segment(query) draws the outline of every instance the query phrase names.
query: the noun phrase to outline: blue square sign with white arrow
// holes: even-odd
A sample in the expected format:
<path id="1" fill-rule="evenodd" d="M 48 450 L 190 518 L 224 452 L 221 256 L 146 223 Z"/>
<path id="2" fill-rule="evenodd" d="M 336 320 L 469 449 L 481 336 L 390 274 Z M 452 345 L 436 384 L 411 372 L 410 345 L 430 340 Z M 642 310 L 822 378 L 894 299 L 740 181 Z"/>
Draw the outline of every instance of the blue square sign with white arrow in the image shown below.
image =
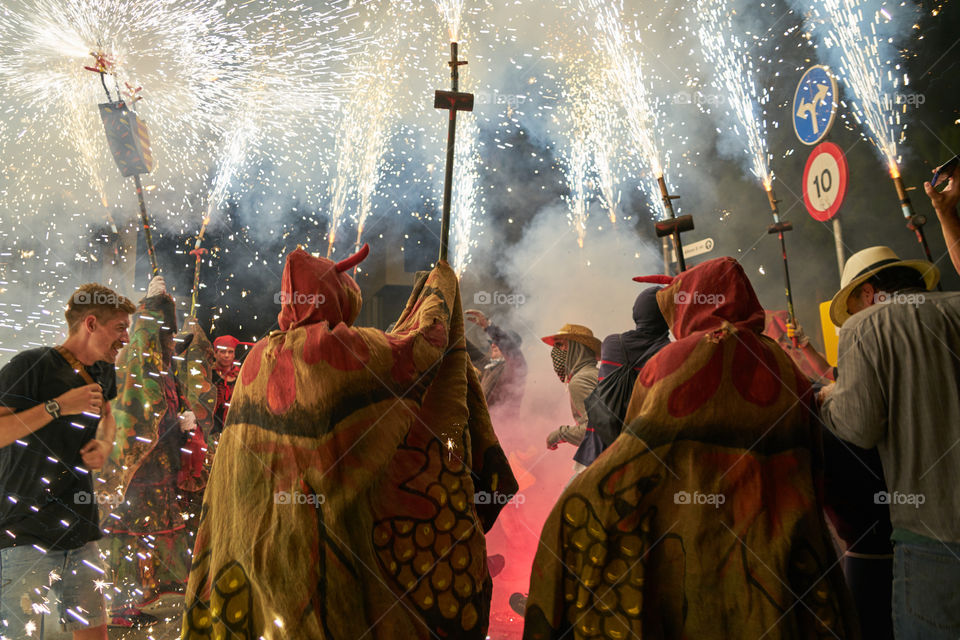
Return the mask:
<path id="1" fill-rule="evenodd" d="M 802 143 L 809 145 L 816 145 L 826 136 L 833 124 L 837 110 L 837 83 L 827 66 L 817 65 L 808 69 L 801 78 L 796 90 L 793 105 L 793 123 L 796 134 Z"/>

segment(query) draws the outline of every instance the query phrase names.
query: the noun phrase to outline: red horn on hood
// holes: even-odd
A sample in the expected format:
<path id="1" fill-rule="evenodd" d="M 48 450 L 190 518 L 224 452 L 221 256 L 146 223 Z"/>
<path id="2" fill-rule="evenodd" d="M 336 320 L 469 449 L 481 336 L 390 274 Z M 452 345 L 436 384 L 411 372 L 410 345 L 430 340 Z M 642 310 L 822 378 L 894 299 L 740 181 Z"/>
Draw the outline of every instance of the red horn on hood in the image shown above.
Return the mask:
<path id="1" fill-rule="evenodd" d="M 335 269 L 338 273 L 346 271 L 356 266 L 368 256 L 370 250 L 369 246 L 366 242 L 356 253 L 335 264 Z"/>
<path id="2" fill-rule="evenodd" d="M 650 275 L 646 276 L 638 276 L 633 278 L 634 281 L 644 283 L 658 284 L 667 286 L 673 283 L 674 277 L 666 275 Z"/>

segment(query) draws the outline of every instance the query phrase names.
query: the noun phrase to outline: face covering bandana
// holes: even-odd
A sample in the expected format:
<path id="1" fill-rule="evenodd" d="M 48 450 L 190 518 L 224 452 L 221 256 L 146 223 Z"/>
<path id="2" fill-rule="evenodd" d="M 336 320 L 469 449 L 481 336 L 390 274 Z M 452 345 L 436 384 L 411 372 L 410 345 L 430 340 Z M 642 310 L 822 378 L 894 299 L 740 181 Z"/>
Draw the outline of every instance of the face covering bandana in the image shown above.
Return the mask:
<path id="1" fill-rule="evenodd" d="M 562 382 L 566 382 L 566 359 L 567 353 L 559 347 L 555 345 L 551 351 L 551 357 L 554 371 Z"/>

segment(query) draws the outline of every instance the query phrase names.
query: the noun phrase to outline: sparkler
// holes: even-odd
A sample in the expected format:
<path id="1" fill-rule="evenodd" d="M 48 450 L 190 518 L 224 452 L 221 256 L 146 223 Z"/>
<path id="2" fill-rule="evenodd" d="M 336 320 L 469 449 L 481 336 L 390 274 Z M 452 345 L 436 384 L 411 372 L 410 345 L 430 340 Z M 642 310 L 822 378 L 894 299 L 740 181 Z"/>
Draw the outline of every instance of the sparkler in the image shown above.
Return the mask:
<path id="1" fill-rule="evenodd" d="M 562 168 L 566 178 L 569 194 L 561 197 L 569 205 L 568 218 L 576 233 L 579 247 L 583 248 L 586 231 L 588 191 L 587 181 L 590 175 L 591 151 L 591 122 L 594 116 L 590 97 L 593 90 L 588 83 L 589 71 L 582 76 L 575 75 L 575 69 L 582 68 L 583 60 L 577 60 L 571 67 L 572 74 L 568 79 L 562 95 L 562 104 L 560 110 L 563 125 L 568 131 L 568 144 L 566 149 L 561 152 Z"/>
<path id="2" fill-rule="evenodd" d="M 457 140 L 455 156 L 455 188 L 453 208 L 458 214 L 453 222 L 454 252 L 451 266 L 458 276 L 462 276 L 464 270 L 471 260 L 470 253 L 471 248 L 476 242 L 472 237 L 478 200 L 477 190 L 480 179 L 477 168 L 480 161 L 477 149 L 479 141 L 479 129 L 473 119 L 463 124 L 463 130 Z"/>
<path id="3" fill-rule="evenodd" d="M 656 229 L 658 237 L 672 236 L 679 271 L 685 270 L 681 236 L 683 232 L 693 229 L 692 216 L 675 217 L 672 201 L 680 196 L 670 194 L 667 188 L 664 169 L 664 152 L 661 138 L 660 103 L 649 88 L 653 80 L 638 50 L 638 34 L 628 35 L 620 8 L 615 4 L 594 0 L 580 0 L 580 10 L 583 15 L 596 15 L 596 27 L 600 34 L 600 43 L 609 61 L 611 73 L 620 90 L 618 94 L 625 112 L 628 131 L 642 158 L 650 175 L 656 183 L 656 190 L 650 189 L 649 193 L 660 192 L 662 207 Z M 664 246 L 665 267 L 667 271 L 666 250 Z"/>
<path id="4" fill-rule="evenodd" d="M 385 33 L 361 55 L 364 67 L 358 70 L 354 86 L 350 92 L 351 98 L 344 111 L 337 134 L 336 146 L 338 153 L 336 177 L 331 186 L 330 231 L 328 238 L 328 258 L 332 251 L 337 231 L 351 195 L 359 201 L 354 218 L 357 228 L 356 244 L 359 248 L 366 221 L 372 210 L 372 203 L 381 175 L 382 161 L 390 140 L 389 129 L 396 115 L 396 91 L 399 65 L 393 51 L 393 34 Z"/>
<path id="5" fill-rule="evenodd" d="M 464 0 L 434 0 L 435 5 L 447 23 L 450 43 L 460 41 L 460 25 L 461 27 Z"/>
<path id="6" fill-rule="evenodd" d="M 615 112 L 606 94 L 607 72 L 597 61 L 576 57 L 567 68 L 560 110 L 562 125 L 567 132 L 568 148 L 561 153 L 563 169 L 571 195 L 563 196 L 569 207 L 568 217 L 576 232 L 579 246 L 583 248 L 588 212 L 588 201 L 593 187 L 597 190 L 601 206 L 606 209 L 611 223 L 615 223 L 619 196 L 616 192 L 616 177 L 611 165 L 614 149 Z"/>
<path id="7" fill-rule="evenodd" d="M 901 158 L 897 147 L 906 138 L 906 123 L 895 106 L 895 97 L 909 82 L 908 76 L 899 72 L 900 65 L 889 58 L 896 54 L 888 44 L 891 40 L 881 37 L 880 32 L 892 16 L 887 9 L 876 10 L 873 3 L 862 0 L 822 0 L 809 6 L 808 20 L 814 32 L 819 33 L 822 45 L 827 49 L 836 49 L 838 56 L 837 68 L 847 90 L 846 94 L 854 117 L 862 127 L 862 136 L 874 144 L 884 161 L 896 190 L 908 229 L 913 231 L 928 260 L 933 261 L 924 233 L 925 216 L 915 214 L 900 173 L 899 165 Z"/>
<path id="8" fill-rule="evenodd" d="M 106 74 L 111 72 L 116 92 L 107 101 L 120 100 L 119 83 L 150 87 L 152 93 L 148 109 L 160 135 L 153 141 L 158 153 L 178 176 L 198 173 L 198 152 L 205 149 L 221 103 L 219 95 L 231 96 L 230 79 L 241 67 L 237 48 L 226 41 L 235 30 L 210 2 L 187 0 L 183 3 L 74 0 L 27 0 L 7 7 L 0 19 L 0 54 L 20 60 L 16 68 L 0 69 L 0 83 L 8 100 L 16 100 L 18 118 L 26 116 L 31 136 L 2 140 L 3 154 L 36 178 L 55 172 L 46 182 L 79 186 L 70 165 L 51 165 L 39 158 L 62 156 L 63 142 L 85 138 L 100 126 L 90 109 L 100 88 L 90 84 L 90 70 L 100 75 L 101 87 L 109 93 Z M 107 153 L 101 140 L 85 155 L 102 158 Z M 36 211 L 35 188 L 16 193 L 31 195 L 28 211 Z M 15 200 L 10 208 L 16 213 L 25 207 Z M 51 189 L 43 200 L 59 194 Z M 214 85 L 212 77 L 225 80 Z M 82 117 L 71 117 L 70 113 L 83 113 Z"/>
<path id="9" fill-rule="evenodd" d="M 577 234 L 577 240 L 579 247 L 583 249 L 586 230 L 587 210 L 587 177 L 590 154 L 585 140 L 575 135 L 569 143 L 569 149 L 562 154 L 564 170 L 570 194 L 561 196 L 568 205 L 569 209 L 568 217 Z"/>
<path id="10" fill-rule="evenodd" d="M 602 133 L 598 131 L 594 137 L 593 148 L 593 157 L 594 167 L 597 174 L 601 205 L 606 209 L 611 223 L 615 224 L 617 220 L 617 211 L 620 201 L 620 194 L 617 188 L 617 177 L 612 167 L 612 163 L 614 156 L 613 135 Z M 600 116 L 602 128 L 612 122 L 612 114 Z"/>
<path id="11" fill-rule="evenodd" d="M 774 221 L 768 228 L 768 233 L 777 233 L 784 265 L 785 293 L 789 318 L 787 329 L 788 336 L 797 344 L 795 334 L 797 324 L 793 304 L 784 232 L 792 229 L 791 223 L 781 220 L 777 200 L 772 187 L 774 177 L 769 165 L 770 156 L 766 141 L 766 121 L 761 112 L 762 106 L 768 102 L 769 94 L 766 90 L 758 91 L 755 69 L 748 46 L 734 34 L 731 9 L 724 1 L 699 0 L 697 10 L 699 21 L 698 33 L 706 59 L 714 64 L 713 87 L 725 97 L 736 123 L 731 130 L 742 143 L 749 160 L 751 173 L 760 181 L 766 193 Z"/>
<path id="12" fill-rule="evenodd" d="M 229 187 L 240 170 L 247 157 L 248 149 L 254 145 L 260 132 L 260 104 L 265 97 L 262 93 L 262 84 L 259 91 L 251 92 L 250 96 L 238 113 L 235 126 L 226 138 L 226 148 L 220 161 L 202 220 L 201 227 L 190 254 L 195 256 L 195 271 L 191 295 L 190 317 L 196 317 L 199 289 L 199 276 L 202 258 L 207 251 L 201 247 L 205 233 L 214 212 L 220 208 L 226 199 Z"/>

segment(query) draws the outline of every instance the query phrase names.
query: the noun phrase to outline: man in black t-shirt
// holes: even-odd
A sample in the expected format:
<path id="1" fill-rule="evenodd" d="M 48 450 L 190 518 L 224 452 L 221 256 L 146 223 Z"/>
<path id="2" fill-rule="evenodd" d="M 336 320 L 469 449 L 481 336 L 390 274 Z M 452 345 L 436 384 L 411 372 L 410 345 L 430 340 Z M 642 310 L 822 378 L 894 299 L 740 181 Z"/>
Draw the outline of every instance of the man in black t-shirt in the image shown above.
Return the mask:
<path id="1" fill-rule="evenodd" d="M 0 483 L 4 494 L 0 506 L 0 634 L 7 638 L 42 637 L 44 620 L 59 602 L 59 617 L 65 631 L 72 631 L 75 640 L 106 639 L 106 619 L 102 591 L 105 581 L 96 540 L 100 538 L 99 517 L 91 472 L 101 468 L 112 450 L 116 425 L 108 403 L 117 393 L 114 362 L 120 349 L 128 340 L 129 315 L 136 307 L 126 298 L 99 284 L 86 284 L 72 294 L 67 307 L 68 337 L 62 346 L 34 348 L 16 355 L 0 371 Z"/>

